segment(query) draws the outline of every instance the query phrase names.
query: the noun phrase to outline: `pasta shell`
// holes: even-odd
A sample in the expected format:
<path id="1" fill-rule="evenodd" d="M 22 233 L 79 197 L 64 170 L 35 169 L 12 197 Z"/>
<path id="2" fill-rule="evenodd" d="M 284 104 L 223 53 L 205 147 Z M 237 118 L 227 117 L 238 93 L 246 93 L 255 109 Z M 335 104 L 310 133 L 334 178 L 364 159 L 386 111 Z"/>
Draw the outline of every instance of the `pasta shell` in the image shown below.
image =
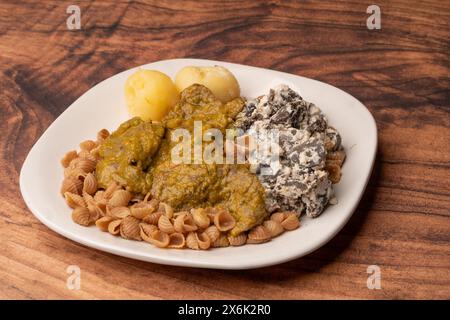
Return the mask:
<path id="1" fill-rule="evenodd" d="M 177 248 L 175 249 L 183 248 L 186 244 L 186 240 L 183 234 L 181 233 L 177 233 L 177 232 L 169 235 L 169 242 L 168 247 L 171 248 Z"/>
<path id="2" fill-rule="evenodd" d="M 120 226 L 122 222 L 122 220 L 120 219 L 119 219 L 111 221 L 108 225 L 108 232 L 114 235 L 116 235 L 120 233 Z"/>
<path id="3" fill-rule="evenodd" d="M 97 146 L 96 142 L 95 142 L 91 140 L 88 140 L 81 142 L 79 145 L 82 151 L 83 150 L 90 151 Z"/>
<path id="4" fill-rule="evenodd" d="M 65 178 L 70 177 L 82 180 L 83 179 L 85 178 L 86 174 L 83 170 L 79 168 L 75 168 L 67 167 L 64 171 L 64 176 Z"/>
<path id="5" fill-rule="evenodd" d="M 284 229 L 287 230 L 292 230 L 297 229 L 300 225 L 299 219 L 298 219 L 297 215 L 293 214 L 291 214 L 286 217 L 286 218 L 281 224 Z"/>
<path id="6" fill-rule="evenodd" d="M 140 220 L 135 218 L 131 216 L 127 216 L 127 217 L 123 219 L 121 224 L 120 227 L 120 234 L 123 238 L 128 239 L 135 240 L 139 241 L 142 240 L 140 234 L 140 228 L 139 226 Z"/>
<path id="7" fill-rule="evenodd" d="M 111 181 L 104 192 L 103 196 L 104 196 L 105 199 L 110 199 L 115 191 L 118 189 L 119 189 L 119 185 L 114 181 Z"/>
<path id="8" fill-rule="evenodd" d="M 266 242 L 270 240 L 271 236 L 269 230 L 268 232 L 267 228 L 261 225 L 258 225 L 249 231 L 248 236 L 247 243 L 253 243 L 253 244 Z"/>
<path id="9" fill-rule="evenodd" d="M 106 217 L 106 216 L 96 220 L 95 224 L 101 231 L 106 232 L 108 231 L 108 227 L 109 225 L 114 219 L 110 217 Z"/>
<path id="10" fill-rule="evenodd" d="M 122 219 L 128 217 L 130 214 L 130 209 L 127 207 L 113 207 L 115 208 L 106 207 L 106 215 L 117 219 Z"/>
<path id="11" fill-rule="evenodd" d="M 230 244 L 228 239 L 226 235 L 222 234 L 212 243 L 212 247 L 228 247 Z"/>
<path id="12" fill-rule="evenodd" d="M 77 167 L 79 162 L 81 161 L 81 158 L 78 157 L 78 153 L 77 156 L 77 157 L 71 160 L 69 164 L 68 168 L 72 168 L 73 169 Z"/>
<path id="13" fill-rule="evenodd" d="M 337 150 L 339 151 L 329 152 L 327 154 L 327 160 L 329 160 L 336 161 L 339 166 L 343 166 L 342 165 L 346 157 L 345 151 L 341 150 Z"/>
<path id="14" fill-rule="evenodd" d="M 81 196 L 78 194 L 73 193 L 69 192 L 65 192 L 64 195 L 66 202 L 69 206 L 71 208 L 82 207 L 86 207 L 86 203 L 82 196 Z"/>
<path id="15" fill-rule="evenodd" d="M 104 129 L 100 130 L 97 134 L 97 139 L 98 141 L 102 141 L 106 139 L 110 134 L 108 130 L 107 129 Z"/>
<path id="16" fill-rule="evenodd" d="M 97 180 L 95 176 L 91 173 L 88 173 L 85 177 L 83 184 L 83 192 L 85 192 L 90 195 L 94 195 L 97 190 Z"/>
<path id="17" fill-rule="evenodd" d="M 63 180 L 61 188 L 61 194 L 64 195 L 64 193 L 68 192 L 76 194 L 80 194 L 82 190 L 83 184 L 83 182 L 78 179 L 72 177 L 68 177 Z"/>
<path id="18" fill-rule="evenodd" d="M 76 165 L 75 168 L 78 168 L 82 170 L 87 173 L 92 172 L 95 170 L 96 166 L 96 162 L 90 159 L 84 158 L 78 158 L 79 160 Z"/>
<path id="19" fill-rule="evenodd" d="M 136 205 L 131 207 L 130 206 L 131 215 L 139 219 L 143 219 L 145 217 L 149 215 L 153 212 L 153 210 L 147 206 L 140 206 Z M 140 202 L 139 204 L 141 204 Z"/>
<path id="20" fill-rule="evenodd" d="M 328 177 L 330 181 L 334 184 L 339 182 L 341 178 L 341 167 L 337 164 L 332 163 L 328 161 L 326 161 L 326 164 L 325 169 L 328 173 Z"/>
<path id="21" fill-rule="evenodd" d="M 163 232 L 170 234 L 175 232 L 174 226 L 173 225 L 168 217 L 164 215 L 161 215 L 158 221 L 158 228 Z"/>
<path id="22" fill-rule="evenodd" d="M 272 220 L 276 221 L 280 223 L 286 218 L 286 216 L 285 212 L 277 212 L 273 213 L 270 217 L 270 220 Z"/>
<path id="23" fill-rule="evenodd" d="M 183 213 L 176 217 L 174 223 L 174 228 L 176 232 L 184 233 L 187 232 L 192 232 L 197 230 L 197 227 L 194 222 L 192 217 L 193 216 L 188 213 Z"/>
<path id="24" fill-rule="evenodd" d="M 94 221 L 91 217 L 91 215 L 88 209 L 83 207 L 76 207 L 72 212 L 72 218 L 75 223 L 85 226 L 89 226 L 90 224 L 94 222 Z"/>
<path id="25" fill-rule="evenodd" d="M 91 214 L 92 215 L 97 218 L 97 219 L 101 217 L 105 217 L 105 212 L 101 207 L 100 205 L 94 203 L 92 204 L 88 204 L 87 208 Z M 110 218 L 112 218 L 111 216 Z"/>
<path id="26" fill-rule="evenodd" d="M 236 224 L 235 220 L 231 214 L 228 211 L 224 210 L 220 210 L 214 217 L 214 223 L 218 230 L 223 232 L 231 230 L 235 225 Z"/>
<path id="27" fill-rule="evenodd" d="M 170 241 L 170 239 L 169 235 L 159 230 L 157 230 L 152 232 L 148 242 L 156 246 L 157 247 L 164 248 L 168 246 Z"/>
<path id="28" fill-rule="evenodd" d="M 204 233 L 196 233 L 197 241 L 198 241 L 198 245 L 200 249 L 205 250 L 209 249 L 211 245 L 211 241 L 206 233 L 202 232 Z"/>
<path id="29" fill-rule="evenodd" d="M 213 225 L 206 228 L 204 232 L 207 234 L 211 241 L 212 242 L 216 241 L 219 237 L 220 236 L 220 232 L 217 228 L 217 227 Z"/>
<path id="30" fill-rule="evenodd" d="M 165 216 L 169 218 L 169 219 L 173 217 L 173 214 L 174 212 L 171 206 L 165 203 L 160 202 L 159 205 L 158 211 L 163 213 Z"/>
<path id="31" fill-rule="evenodd" d="M 204 209 L 205 211 L 205 212 L 210 220 L 210 224 L 213 224 L 214 222 L 214 217 L 216 213 L 216 210 L 213 208 L 209 207 Z"/>
<path id="32" fill-rule="evenodd" d="M 282 226 L 280 222 L 273 220 L 265 220 L 263 224 L 267 229 L 269 232 L 272 238 L 277 236 L 284 232 L 284 228 Z"/>
<path id="33" fill-rule="evenodd" d="M 186 238 L 186 246 L 191 249 L 196 250 L 200 250 L 198 240 L 196 235 L 197 234 L 193 232 L 189 232 Z"/>
<path id="34" fill-rule="evenodd" d="M 61 163 L 64 168 L 67 168 L 70 164 L 70 162 L 74 159 L 78 157 L 78 155 L 76 151 L 74 150 L 67 152 L 61 160 Z"/>
<path id="35" fill-rule="evenodd" d="M 247 235 L 246 233 L 242 233 L 236 236 L 228 236 L 228 240 L 230 245 L 233 246 L 239 246 L 244 245 L 247 241 Z"/>
<path id="36" fill-rule="evenodd" d="M 97 162 L 97 158 L 93 155 L 89 152 L 91 151 L 83 150 L 81 150 L 78 154 L 79 158 L 86 159 L 90 160 L 96 163 Z"/>
<path id="37" fill-rule="evenodd" d="M 107 202 L 106 198 L 104 196 L 105 191 L 101 190 L 99 190 L 94 194 L 93 199 L 94 197 L 94 201 L 104 203 L 106 204 Z"/>
<path id="38" fill-rule="evenodd" d="M 108 205 L 112 207 L 118 207 L 127 206 L 132 196 L 130 192 L 126 190 L 116 190 L 112 195 L 108 202 Z"/>
<path id="39" fill-rule="evenodd" d="M 200 208 L 196 209 L 192 209 L 191 212 L 194 222 L 199 228 L 203 229 L 207 228 L 210 224 L 211 223 L 209 218 L 206 213 L 204 209 Z"/>
<path id="40" fill-rule="evenodd" d="M 162 213 L 160 212 L 155 212 L 148 215 L 142 219 L 143 221 L 144 222 L 153 225 L 157 225 L 160 217 L 162 216 Z"/>
<path id="41" fill-rule="evenodd" d="M 197 250 L 201 249 L 202 250 L 206 250 L 211 246 L 211 242 L 207 234 L 203 233 L 189 232 L 186 238 L 186 246 L 191 249 Z"/>
<path id="42" fill-rule="evenodd" d="M 96 161 L 100 160 L 101 157 L 99 153 L 100 149 L 100 146 L 98 146 L 89 151 L 90 156 L 89 159 L 94 159 Z"/>
<path id="43" fill-rule="evenodd" d="M 139 225 L 140 231 L 140 235 L 143 240 L 147 242 L 150 242 L 150 240 L 152 232 L 156 231 L 159 229 L 154 225 L 152 225 L 144 223 L 140 223 Z"/>

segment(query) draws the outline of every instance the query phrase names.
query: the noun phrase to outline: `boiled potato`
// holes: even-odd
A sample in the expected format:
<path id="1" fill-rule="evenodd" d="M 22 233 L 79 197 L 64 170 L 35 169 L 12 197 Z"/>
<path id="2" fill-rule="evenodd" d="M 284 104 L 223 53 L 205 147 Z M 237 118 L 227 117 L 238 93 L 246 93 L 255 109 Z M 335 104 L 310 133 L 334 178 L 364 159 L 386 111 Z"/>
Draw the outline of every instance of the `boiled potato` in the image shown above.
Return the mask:
<path id="1" fill-rule="evenodd" d="M 179 94 L 171 78 L 161 72 L 153 70 L 138 70 L 127 79 L 125 86 L 125 96 L 128 109 L 131 116 L 136 116 L 140 117 L 144 120 L 149 120 L 160 121 L 168 111 L 172 107 L 176 104 L 179 98 Z"/>
<path id="2" fill-rule="evenodd" d="M 239 85 L 235 77 L 228 69 L 219 66 L 209 67 L 199 67 L 189 66 L 180 70 L 177 74 L 175 80 L 175 84 L 180 92 L 191 85 L 197 83 L 205 86 L 211 90 L 215 96 L 223 102 L 227 102 L 240 96 L 240 90 Z"/>

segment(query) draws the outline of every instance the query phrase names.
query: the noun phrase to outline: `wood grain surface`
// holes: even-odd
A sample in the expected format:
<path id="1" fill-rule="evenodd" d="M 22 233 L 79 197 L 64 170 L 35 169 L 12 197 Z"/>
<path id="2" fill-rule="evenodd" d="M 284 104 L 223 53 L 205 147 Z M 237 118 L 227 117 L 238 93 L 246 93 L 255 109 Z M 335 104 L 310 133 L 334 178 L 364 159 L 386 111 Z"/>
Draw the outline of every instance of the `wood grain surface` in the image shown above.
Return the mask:
<path id="1" fill-rule="evenodd" d="M 450 299 L 450 78 L 449 37 L 450 6 L 444 1 L 375 1 L 381 8 L 381 30 L 368 30 L 366 8 L 373 2 L 355 1 L 72 1 L 0 1 L 0 152 L 0 297 L 10 299 L 96 298 L 181 299 L 333 299 L 337 298 L 388 299 L 423 298 Z M 178 57 L 191 57 L 221 60 L 275 69 L 324 81 L 347 91 L 365 104 L 375 117 L 379 131 L 379 148 L 374 171 L 362 201 L 346 227 L 328 244 L 306 257 L 277 266 L 254 270 L 231 271 L 193 269 L 152 264 L 119 257 L 82 246 L 53 232 L 43 225 L 30 213 L 21 197 L 18 184 L 20 168 L 29 150 L 52 121 L 83 93 L 100 81 L 128 68 L 154 61 Z M 80 5 L 82 30 L 68 31 L 66 25 L 68 4 Z M 81 290 L 69 290 L 66 286 L 68 265 L 78 265 L 81 269 Z M 368 265 L 378 265 L 381 270 L 381 290 L 371 290 L 366 286 Z"/>

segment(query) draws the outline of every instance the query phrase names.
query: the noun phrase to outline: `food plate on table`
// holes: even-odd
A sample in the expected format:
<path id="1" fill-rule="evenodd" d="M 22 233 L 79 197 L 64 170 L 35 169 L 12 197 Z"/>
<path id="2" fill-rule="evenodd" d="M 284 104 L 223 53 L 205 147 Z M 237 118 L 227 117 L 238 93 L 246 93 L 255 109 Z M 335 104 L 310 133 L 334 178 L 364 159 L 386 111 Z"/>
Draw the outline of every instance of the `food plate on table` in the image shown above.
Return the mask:
<path id="1" fill-rule="evenodd" d="M 55 120 L 33 147 L 23 165 L 20 178 L 21 191 L 27 205 L 37 218 L 55 232 L 87 246 L 122 256 L 161 264 L 222 269 L 245 269 L 267 266 L 291 260 L 308 254 L 331 240 L 350 218 L 363 193 L 371 173 L 377 146 L 377 134 L 375 122 L 369 111 L 355 98 L 335 87 L 315 80 L 276 71 L 218 61 L 194 59 L 176 59 L 156 62 L 127 70 L 101 82 L 85 93 Z M 237 131 L 244 144 L 225 141 L 224 150 L 234 150 L 234 156 L 241 154 L 245 163 L 216 164 L 173 162 L 175 132 L 196 133 L 195 125 L 202 122 L 201 133 Z M 268 158 L 248 141 L 265 146 L 270 145 L 269 134 L 254 133 L 276 129 L 278 145 Z"/>

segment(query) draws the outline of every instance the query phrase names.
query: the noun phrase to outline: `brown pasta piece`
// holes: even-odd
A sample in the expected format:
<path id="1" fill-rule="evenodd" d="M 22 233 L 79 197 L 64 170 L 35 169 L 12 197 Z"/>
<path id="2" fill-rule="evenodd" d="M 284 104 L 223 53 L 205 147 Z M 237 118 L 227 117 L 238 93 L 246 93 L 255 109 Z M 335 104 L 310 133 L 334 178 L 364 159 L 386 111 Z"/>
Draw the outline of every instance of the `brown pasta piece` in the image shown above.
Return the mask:
<path id="1" fill-rule="evenodd" d="M 287 230 L 292 230 L 297 229 L 300 225 L 299 219 L 298 219 L 297 215 L 293 214 L 291 214 L 286 217 L 286 218 L 281 224 L 284 229 Z"/>
<path id="2" fill-rule="evenodd" d="M 142 220 L 147 223 L 153 225 L 157 225 L 160 217 L 162 216 L 162 213 L 160 212 L 154 212 L 144 217 Z"/>
<path id="3" fill-rule="evenodd" d="M 78 157 L 78 155 L 76 151 L 74 150 L 67 152 L 61 160 L 61 163 L 64 168 L 67 168 L 70 164 L 70 162 L 74 159 Z"/>
<path id="4" fill-rule="evenodd" d="M 206 213 L 204 209 L 200 208 L 196 209 L 193 209 L 191 210 L 191 214 L 193 218 L 194 222 L 199 228 L 203 229 L 207 228 L 210 224 L 211 223 L 209 218 Z"/>
<path id="5" fill-rule="evenodd" d="M 277 212 L 273 213 L 270 217 L 270 220 L 272 220 L 276 221 L 280 223 L 286 218 L 286 213 L 284 212 Z"/>
<path id="6" fill-rule="evenodd" d="M 230 245 L 233 246 L 240 246 L 244 245 L 247 241 L 247 235 L 246 233 L 242 233 L 236 236 L 228 236 L 228 240 Z"/>
<path id="7" fill-rule="evenodd" d="M 87 206 L 85 201 L 81 195 L 69 192 L 65 192 L 64 195 L 66 202 L 70 208 L 82 207 L 86 207 Z"/>
<path id="8" fill-rule="evenodd" d="M 108 130 L 106 129 L 101 129 L 97 134 L 97 140 L 98 142 L 102 142 L 104 140 L 109 137 L 110 134 Z"/>
<path id="9" fill-rule="evenodd" d="M 164 215 L 161 215 L 158 221 L 158 228 L 163 232 L 170 234 L 175 232 L 175 229 L 172 223 L 168 217 Z"/>
<path id="10" fill-rule="evenodd" d="M 122 219 L 128 217 L 130 214 L 131 213 L 129 208 L 127 207 L 116 207 L 112 208 L 107 206 L 106 209 L 106 215 L 112 217 L 116 219 Z"/>
<path id="11" fill-rule="evenodd" d="M 221 210 L 215 214 L 214 219 L 214 223 L 218 230 L 223 232 L 228 231 L 234 228 L 236 222 L 234 218 L 228 211 L 224 210 Z"/>
<path id="12" fill-rule="evenodd" d="M 197 230 L 198 228 L 193 219 L 191 214 L 189 213 L 183 213 L 185 214 L 181 214 L 175 218 L 174 223 L 174 228 L 176 232 L 184 233 L 187 232 L 192 232 Z"/>
<path id="13" fill-rule="evenodd" d="M 112 207 L 122 207 L 127 206 L 132 197 L 132 195 L 129 191 L 121 189 L 115 191 L 114 192 L 111 197 L 108 201 L 108 205 Z"/>
<path id="14" fill-rule="evenodd" d="M 327 153 L 327 157 L 326 157 L 328 161 L 334 161 L 341 167 L 345 160 L 346 156 L 346 155 L 344 150 L 337 150 L 339 151 L 329 152 Z"/>
<path id="15" fill-rule="evenodd" d="M 272 238 L 275 237 L 276 237 L 284 232 L 284 229 L 281 223 L 277 221 L 273 220 L 265 220 L 263 224 L 267 229 L 269 232 Z"/>
<path id="16" fill-rule="evenodd" d="M 79 159 L 79 160 L 74 168 L 78 168 L 84 171 L 84 172 L 89 173 L 94 171 L 96 167 L 96 162 L 90 159 L 84 158 L 76 158 Z"/>
<path id="17" fill-rule="evenodd" d="M 267 228 L 261 225 L 258 225 L 249 231 L 248 236 L 247 243 L 257 244 L 269 241 L 271 239 L 271 235 Z"/>
<path id="18" fill-rule="evenodd" d="M 72 220 L 76 223 L 84 226 L 88 226 L 94 222 L 95 221 L 87 208 L 83 207 L 76 207 L 72 212 Z"/>
<path id="19" fill-rule="evenodd" d="M 114 192 L 120 188 L 120 186 L 115 181 L 111 181 L 104 192 L 103 195 L 104 198 L 109 200 L 112 196 Z"/>
<path id="20" fill-rule="evenodd" d="M 155 225 L 151 225 L 146 223 L 140 223 L 139 225 L 140 231 L 140 235 L 143 240 L 147 242 L 151 242 L 151 236 L 152 232 L 157 231 L 158 229 Z"/>
<path id="21" fill-rule="evenodd" d="M 184 248 L 186 244 L 186 240 L 184 235 L 181 233 L 177 233 L 177 232 L 169 235 L 169 242 L 168 247 L 177 249 Z"/>
<path id="22" fill-rule="evenodd" d="M 169 235 L 159 230 L 157 230 L 152 232 L 148 242 L 156 246 L 157 247 L 164 248 L 168 246 L 170 241 L 170 239 Z"/>
<path id="23" fill-rule="evenodd" d="M 212 242 L 216 241 L 219 237 L 220 236 L 220 232 L 215 225 L 212 225 L 207 228 L 206 228 L 204 232 L 207 234 L 211 241 Z"/>
<path id="24" fill-rule="evenodd" d="M 90 151 L 97 146 L 96 142 L 95 142 L 91 140 L 87 140 L 82 142 L 79 144 L 81 150 Z"/>
<path id="25" fill-rule="evenodd" d="M 97 186 L 97 180 L 93 173 L 89 173 L 85 176 L 83 184 L 83 192 L 85 192 L 90 195 L 92 195 L 96 193 L 98 187 Z"/>
<path id="26" fill-rule="evenodd" d="M 82 188 L 83 186 L 83 182 L 78 179 L 72 177 L 68 177 L 63 180 L 60 192 L 64 197 L 64 193 L 68 192 L 76 194 L 81 194 Z"/>
<path id="27" fill-rule="evenodd" d="M 128 216 L 123 219 L 121 224 L 120 227 L 120 234 L 122 238 L 140 241 L 141 240 L 139 222 L 140 224 L 140 220 L 135 218 L 131 216 Z"/>
<path id="28" fill-rule="evenodd" d="M 108 232 L 114 235 L 118 235 L 120 232 L 120 226 L 122 222 L 122 219 L 118 219 L 111 221 L 108 226 Z"/>
<path id="29" fill-rule="evenodd" d="M 212 247 L 228 247 L 230 244 L 228 239 L 226 235 L 222 234 L 220 234 L 220 236 L 212 243 Z"/>
<path id="30" fill-rule="evenodd" d="M 104 232 L 108 232 L 108 227 L 111 221 L 112 222 L 114 219 L 111 217 L 105 217 L 107 216 L 99 218 L 95 222 L 96 226 L 102 231 Z"/>
<path id="31" fill-rule="evenodd" d="M 325 168 L 328 173 L 329 180 L 334 184 L 339 182 L 341 177 L 341 169 L 339 165 L 337 164 L 332 163 L 328 161 L 327 160 L 325 167 Z"/>

